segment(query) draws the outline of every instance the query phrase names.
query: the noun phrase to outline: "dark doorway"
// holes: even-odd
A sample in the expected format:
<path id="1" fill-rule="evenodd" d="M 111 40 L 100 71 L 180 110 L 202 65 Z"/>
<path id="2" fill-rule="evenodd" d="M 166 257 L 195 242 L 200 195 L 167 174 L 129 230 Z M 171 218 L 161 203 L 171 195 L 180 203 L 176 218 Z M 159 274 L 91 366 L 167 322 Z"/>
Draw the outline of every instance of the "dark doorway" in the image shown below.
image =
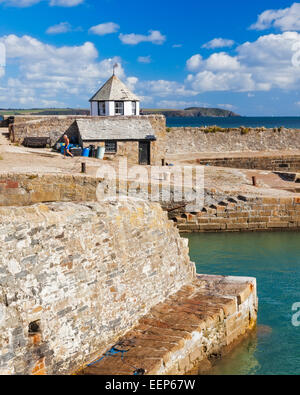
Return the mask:
<path id="1" fill-rule="evenodd" d="M 150 165 L 150 142 L 146 141 L 140 141 L 139 144 L 139 164 L 142 165 Z"/>

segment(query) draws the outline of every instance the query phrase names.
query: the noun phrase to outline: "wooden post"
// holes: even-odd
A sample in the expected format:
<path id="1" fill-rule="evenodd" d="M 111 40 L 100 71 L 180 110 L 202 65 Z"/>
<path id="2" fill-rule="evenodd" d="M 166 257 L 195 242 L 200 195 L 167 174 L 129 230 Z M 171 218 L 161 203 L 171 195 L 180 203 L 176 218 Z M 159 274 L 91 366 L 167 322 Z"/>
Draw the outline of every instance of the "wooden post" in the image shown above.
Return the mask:
<path id="1" fill-rule="evenodd" d="M 257 186 L 257 180 L 255 176 L 252 177 L 253 186 Z"/>
<path id="2" fill-rule="evenodd" d="M 81 164 L 81 173 L 86 173 L 86 163 L 84 162 L 82 163 Z"/>

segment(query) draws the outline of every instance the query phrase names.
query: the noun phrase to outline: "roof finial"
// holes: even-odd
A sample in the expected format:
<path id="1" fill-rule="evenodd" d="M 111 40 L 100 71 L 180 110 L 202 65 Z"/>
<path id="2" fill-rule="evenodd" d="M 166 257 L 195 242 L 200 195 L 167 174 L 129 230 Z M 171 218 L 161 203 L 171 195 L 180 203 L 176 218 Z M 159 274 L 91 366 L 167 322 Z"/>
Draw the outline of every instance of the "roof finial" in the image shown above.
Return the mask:
<path id="1" fill-rule="evenodd" d="M 116 62 L 113 67 L 113 75 L 115 75 L 115 69 L 118 68 L 118 64 Z"/>

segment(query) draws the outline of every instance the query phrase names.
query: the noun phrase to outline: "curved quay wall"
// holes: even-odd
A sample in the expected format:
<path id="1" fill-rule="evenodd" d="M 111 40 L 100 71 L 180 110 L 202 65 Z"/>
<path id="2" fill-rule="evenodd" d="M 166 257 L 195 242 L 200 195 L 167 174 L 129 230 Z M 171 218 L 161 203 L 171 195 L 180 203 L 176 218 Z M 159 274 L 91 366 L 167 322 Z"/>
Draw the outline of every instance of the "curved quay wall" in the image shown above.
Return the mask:
<path id="1" fill-rule="evenodd" d="M 1 174 L 0 179 L 0 328 L 0 374 L 68 374 L 79 370 L 97 358 L 131 331 L 138 334 L 139 342 L 149 341 L 155 332 L 159 337 L 150 346 L 153 353 L 150 361 L 141 354 L 138 345 L 130 352 L 146 369 L 147 374 L 185 373 L 217 354 L 255 326 L 257 310 L 256 285 L 255 279 L 245 279 L 210 276 L 196 276 L 194 263 L 190 262 L 187 241 L 180 238 L 178 230 L 160 205 L 130 198 L 111 202 L 95 203 L 97 185 L 102 182 L 109 192 L 110 186 L 105 180 L 82 176 L 15 174 Z M 165 349 L 155 349 L 159 341 L 171 344 Z M 110 374 L 119 374 L 121 367 L 116 365 Z M 154 317 L 162 309 L 162 322 Z M 85 374 L 92 374 L 84 369 Z"/>
<path id="2" fill-rule="evenodd" d="M 195 265 L 189 260 L 187 241 L 179 237 L 178 231 L 159 206 L 142 202 L 127 201 L 116 204 L 104 203 L 75 204 L 71 203 L 59 203 L 0 209 L 0 285 L 0 374 L 63 374 L 76 370 L 103 352 L 138 322 L 139 318 L 146 315 L 151 308 L 179 290 L 183 285 L 195 280 Z"/>

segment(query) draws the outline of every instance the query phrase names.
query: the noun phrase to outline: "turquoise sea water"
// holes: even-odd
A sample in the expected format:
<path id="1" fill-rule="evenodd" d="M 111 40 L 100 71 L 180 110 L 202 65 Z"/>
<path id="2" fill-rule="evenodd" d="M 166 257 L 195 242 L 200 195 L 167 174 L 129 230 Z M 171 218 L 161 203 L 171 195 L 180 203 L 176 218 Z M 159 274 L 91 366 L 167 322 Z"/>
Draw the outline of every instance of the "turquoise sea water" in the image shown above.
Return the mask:
<path id="1" fill-rule="evenodd" d="M 300 301 L 300 232 L 279 232 L 277 233 L 235 233 L 213 234 L 194 234 L 185 236 L 189 239 L 191 259 L 197 264 L 197 273 L 256 277 L 258 286 L 259 308 L 258 330 L 215 366 L 210 374 L 244 374 L 251 375 L 300 374 L 300 326 L 296 327 L 292 325 L 292 317 L 294 313 L 292 309 L 293 304 Z"/>
<path id="2" fill-rule="evenodd" d="M 201 117 L 197 118 L 187 117 L 176 117 L 172 118 L 167 118 L 167 127 L 196 127 L 216 125 L 220 127 L 227 128 L 237 128 L 241 126 L 250 127 L 262 127 L 271 128 L 284 126 L 286 128 L 293 128 L 300 129 L 300 117 L 230 117 L 226 118 L 216 117 Z"/>

